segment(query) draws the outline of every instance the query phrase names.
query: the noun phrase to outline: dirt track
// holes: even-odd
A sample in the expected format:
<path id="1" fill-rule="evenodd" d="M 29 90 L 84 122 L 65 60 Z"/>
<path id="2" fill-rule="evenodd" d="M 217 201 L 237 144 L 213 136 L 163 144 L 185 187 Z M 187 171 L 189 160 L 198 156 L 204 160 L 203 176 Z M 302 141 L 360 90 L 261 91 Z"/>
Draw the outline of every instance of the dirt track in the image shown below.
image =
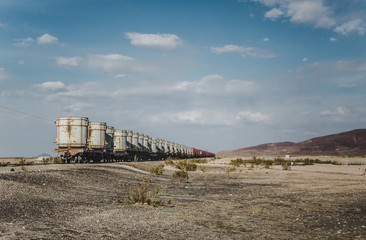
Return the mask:
<path id="1" fill-rule="evenodd" d="M 293 167 L 291 171 L 285 171 L 277 167 L 270 169 L 249 169 L 242 166 L 229 173 L 224 172 L 230 166 L 221 160 L 203 164 L 205 171 L 189 172 L 189 183 L 179 184 L 172 182 L 173 168 L 166 168 L 163 176 L 151 176 L 141 171 L 135 171 L 132 167 L 144 170 L 161 162 L 97 164 L 83 165 L 40 165 L 26 166 L 25 171 L 18 167 L 0 167 L 0 239 L 366 239 L 366 176 L 362 175 L 366 166 L 362 165 L 343 166 L 327 165 L 304 166 Z M 172 199 L 173 204 L 169 207 L 130 206 L 116 203 L 116 199 L 125 196 L 130 189 L 138 184 L 143 176 L 149 176 L 154 184 L 168 190 L 168 194 L 163 194 L 163 199 Z"/>

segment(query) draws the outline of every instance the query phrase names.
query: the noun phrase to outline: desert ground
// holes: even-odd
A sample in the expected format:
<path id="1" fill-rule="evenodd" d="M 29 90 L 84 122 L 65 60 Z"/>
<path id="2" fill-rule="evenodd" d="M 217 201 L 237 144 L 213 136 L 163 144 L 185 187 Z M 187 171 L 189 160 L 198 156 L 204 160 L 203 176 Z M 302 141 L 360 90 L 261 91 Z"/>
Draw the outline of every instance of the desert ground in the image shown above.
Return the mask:
<path id="1" fill-rule="evenodd" d="M 285 170 L 280 166 L 263 167 L 250 165 L 235 167 L 229 164 L 234 158 L 211 159 L 206 163 L 198 164 L 197 171 L 189 171 L 189 180 L 182 183 L 174 181 L 172 175 L 177 169 L 172 166 L 165 165 L 163 175 L 158 176 L 150 174 L 149 169 L 165 161 L 120 163 L 80 164 L 37 164 L 21 166 L 0 166 L 0 239 L 366 239 L 366 159 L 349 159 L 341 165 L 317 164 L 306 166 L 292 166 L 290 170 Z M 146 205 L 129 205 L 116 199 L 125 199 L 131 189 L 141 183 L 142 177 L 151 179 L 151 186 L 160 186 L 161 198 L 166 201 L 171 200 L 171 204 L 157 207 Z"/>

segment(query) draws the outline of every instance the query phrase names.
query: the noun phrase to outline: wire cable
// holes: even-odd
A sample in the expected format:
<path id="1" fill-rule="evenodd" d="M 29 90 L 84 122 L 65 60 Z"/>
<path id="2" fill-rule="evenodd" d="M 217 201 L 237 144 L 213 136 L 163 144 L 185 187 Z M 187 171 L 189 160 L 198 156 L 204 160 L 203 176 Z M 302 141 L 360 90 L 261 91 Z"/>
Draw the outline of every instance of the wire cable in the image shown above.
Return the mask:
<path id="1" fill-rule="evenodd" d="M 30 117 L 38 120 L 42 120 L 47 122 L 53 124 L 53 121 L 49 120 L 51 119 L 48 119 L 38 116 L 25 112 L 21 111 L 8 107 L 0 105 L 0 108 L 6 109 L 10 111 L 14 112 Z"/>

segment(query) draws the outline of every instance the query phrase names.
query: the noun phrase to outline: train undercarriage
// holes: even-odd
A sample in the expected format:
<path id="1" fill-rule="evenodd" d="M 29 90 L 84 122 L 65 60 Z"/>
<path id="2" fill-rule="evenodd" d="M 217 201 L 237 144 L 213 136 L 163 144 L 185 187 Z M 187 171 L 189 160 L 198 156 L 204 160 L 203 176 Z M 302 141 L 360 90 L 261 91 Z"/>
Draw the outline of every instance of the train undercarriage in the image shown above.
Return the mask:
<path id="1" fill-rule="evenodd" d="M 160 153 L 156 153 L 144 152 L 133 150 L 127 150 L 123 152 L 115 152 L 107 151 L 104 149 L 94 150 L 79 148 L 61 148 L 54 151 L 60 154 L 60 158 L 62 163 L 86 163 L 117 162 L 148 161 L 152 161 L 163 160 L 169 157 L 178 158 L 184 159 L 190 156 L 180 154 Z"/>

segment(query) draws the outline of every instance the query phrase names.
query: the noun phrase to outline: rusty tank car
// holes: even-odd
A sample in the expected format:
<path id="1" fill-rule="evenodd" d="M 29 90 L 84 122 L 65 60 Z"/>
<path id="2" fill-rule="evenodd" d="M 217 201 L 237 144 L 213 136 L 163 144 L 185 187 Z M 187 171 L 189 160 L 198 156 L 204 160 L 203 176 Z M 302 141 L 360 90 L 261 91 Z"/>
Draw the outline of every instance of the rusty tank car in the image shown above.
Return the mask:
<path id="1" fill-rule="evenodd" d="M 55 142 L 58 147 L 53 151 L 60 154 L 61 160 L 64 163 L 105 162 L 119 161 L 154 160 L 160 160 L 165 159 L 170 156 L 176 158 L 211 157 L 216 156 L 212 153 L 165 140 L 151 137 L 147 135 L 129 130 L 116 129 L 103 122 L 90 122 L 87 117 L 60 117 L 56 119 L 57 133 L 57 138 Z"/>

